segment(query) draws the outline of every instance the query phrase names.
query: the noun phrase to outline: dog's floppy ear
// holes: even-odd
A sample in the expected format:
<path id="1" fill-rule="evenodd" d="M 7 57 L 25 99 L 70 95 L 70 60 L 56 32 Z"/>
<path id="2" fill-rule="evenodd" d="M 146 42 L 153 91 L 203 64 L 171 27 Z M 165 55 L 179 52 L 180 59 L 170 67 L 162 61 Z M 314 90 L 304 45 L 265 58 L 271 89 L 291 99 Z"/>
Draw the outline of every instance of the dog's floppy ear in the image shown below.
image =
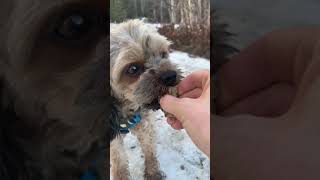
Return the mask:
<path id="1" fill-rule="evenodd" d="M 108 117 L 108 121 L 107 124 L 109 130 L 110 128 L 111 132 L 108 137 L 110 137 L 110 143 L 118 134 L 119 136 L 120 130 L 119 131 L 120 123 L 120 113 L 118 107 L 117 109 L 118 102 L 115 97 L 111 97 L 110 105 L 109 107 L 111 108 L 111 112 Z"/>
<path id="2" fill-rule="evenodd" d="M 119 121 L 119 112 L 116 107 L 112 105 L 111 108 L 111 113 L 109 114 L 108 121 L 109 119 L 108 125 L 110 125 L 109 129 L 111 129 L 111 132 L 109 136 L 110 142 L 119 134 L 119 126 L 120 128 Z"/>

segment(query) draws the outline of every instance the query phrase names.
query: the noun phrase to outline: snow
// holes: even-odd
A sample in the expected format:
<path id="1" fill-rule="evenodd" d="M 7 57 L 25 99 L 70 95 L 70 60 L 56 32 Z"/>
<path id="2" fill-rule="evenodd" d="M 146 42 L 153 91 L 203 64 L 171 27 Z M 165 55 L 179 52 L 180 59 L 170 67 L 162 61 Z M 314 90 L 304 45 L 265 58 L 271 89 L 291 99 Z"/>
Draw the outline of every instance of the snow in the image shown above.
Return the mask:
<path id="1" fill-rule="evenodd" d="M 150 24 L 152 25 L 158 29 L 161 28 L 166 25 L 171 25 L 169 24 L 165 24 L 157 23 L 153 23 L 155 24 Z M 180 27 L 180 24 L 174 24 L 174 29 L 176 29 Z"/>
<path id="2" fill-rule="evenodd" d="M 184 130 L 178 131 L 171 128 L 166 122 L 164 115 L 160 110 L 156 112 L 154 112 L 156 132 L 157 156 L 160 163 L 160 168 L 165 174 L 167 180 L 175 180 L 179 179 L 184 180 L 210 180 L 210 161 L 192 142 Z M 132 154 L 129 157 L 129 169 L 131 177 L 135 180 L 143 180 L 143 171 L 144 167 L 143 160 L 143 155 L 136 137 L 129 133 L 124 139 L 125 149 L 127 154 Z M 186 53 L 177 51 L 174 51 L 170 54 L 170 58 L 173 63 L 177 64 L 182 71 L 184 76 L 194 71 L 203 69 L 210 70 L 210 62 L 204 58 L 191 57 Z"/>
<path id="3" fill-rule="evenodd" d="M 172 51 L 174 52 L 170 53 L 170 59 L 173 63 L 177 64 L 180 69 L 184 72 L 183 75 L 187 75 L 191 73 L 192 72 L 199 70 L 210 70 L 210 62 L 206 59 L 198 57 L 192 57 L 187 53 L 182 52 L 178 51 Z"/>
<path id="4" fill-rule="evenodd" d="M 171 24 L 167 24 L 155 23 L 147 23 L 153 26 L 157 29 L 159 29 L 166 25 L 170 25 Z M 180 27 L 180 24 L 174 24 L 174 28 L 176 29 Z M 112 28 L 112 26 L 118 25 L 115 23 L 110 23 L 110 27 Z M 145 21 L 143 18 L 142 21 Z"/>

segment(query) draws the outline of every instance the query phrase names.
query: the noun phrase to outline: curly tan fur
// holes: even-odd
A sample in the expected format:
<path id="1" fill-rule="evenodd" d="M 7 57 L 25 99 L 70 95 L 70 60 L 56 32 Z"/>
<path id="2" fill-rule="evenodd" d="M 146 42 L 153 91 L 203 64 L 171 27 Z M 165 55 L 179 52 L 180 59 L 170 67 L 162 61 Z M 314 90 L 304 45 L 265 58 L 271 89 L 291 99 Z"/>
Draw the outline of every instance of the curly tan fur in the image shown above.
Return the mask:
<path id="1" fill-rule="evenodd" d="M 159 34 L 155 28 L 138 20 L 131 20 L 111 27 L 110 38 L 111 77 L 110 82 L 112 89 L 112 94 L 118 101 L 117 105 L 120 123 L 124 123 L 136 113 L 140 113 L 142 117 L 141 127 L 133 129 L 132 133 L 138 137 L 145 159 L 145 168 L 144 173 L 145 179 L 154 180 L 165 178 L 163 174 L 159 169 L 159 164 L 156 155 L 155 133 L 153 125 L 154 118 L 148 114 L 151 109 L 159 109 L 159 98 L 168 92 L 169 86 L 165 84 L 160 80 L 164 73 L 173 72 L 177 73 L 176 84 L 180 78 L 180 73 L 176 66 L 170 63 L 169 58 L 169 48 L 170 42 L 164 37 Z M 112 170 L 114 179 L 128 179 L 128 170 L 127 159 L 123 150 L 121 136 L 111 143 L 111 147 Z M 133 64 L 139 64 L 143 65 L 143 71 L 137 76 L 133 77 L 127 74 L 128 67 Z"/>

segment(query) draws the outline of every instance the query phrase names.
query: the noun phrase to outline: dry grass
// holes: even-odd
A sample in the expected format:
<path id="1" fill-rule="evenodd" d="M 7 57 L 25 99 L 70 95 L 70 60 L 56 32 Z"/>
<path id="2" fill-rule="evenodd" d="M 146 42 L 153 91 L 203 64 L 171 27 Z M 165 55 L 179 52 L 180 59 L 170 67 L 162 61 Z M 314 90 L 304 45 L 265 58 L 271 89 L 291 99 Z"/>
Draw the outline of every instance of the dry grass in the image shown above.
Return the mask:
<path id="1" fill-rule="evenodd" d="M 176 50 L 183 51 L 191 54 L 209 59 L 210 59 L 210 28 L 205 27 L 200 25 L 196 27 L 192 27 L 184 26 L 180 25 L 179 27 L 175 28 L 173 23 L 169 25 L 164 25 L 163 27 L 159 28 L 159 33 L 165 36 L 170 40 L 173 42 L 172 48 Z"/>

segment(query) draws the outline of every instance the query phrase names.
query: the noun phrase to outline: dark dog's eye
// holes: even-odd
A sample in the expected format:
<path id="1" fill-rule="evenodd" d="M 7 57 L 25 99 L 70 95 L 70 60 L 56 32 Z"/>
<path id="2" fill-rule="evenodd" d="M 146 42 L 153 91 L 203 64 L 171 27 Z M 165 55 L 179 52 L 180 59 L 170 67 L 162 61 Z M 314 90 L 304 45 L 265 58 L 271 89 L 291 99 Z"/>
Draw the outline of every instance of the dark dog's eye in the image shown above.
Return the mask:
<path id="1" fill-rule="evenodd" d="M 68 16 L 63 19 L 58 26 L 55 31 L 58 36 L 66 40 L 77 40 L 81 39 L 85 37 L 91 32 L 92 28 L 94 28 L 94 23 L 93 19 L 85 15 L 78 14 L 74 14 L 69 16 Z"/>
<path id="2" fill-rule="evenodd" d="M 132 76 L 136 76 L 140 75 L 143 71 L 143 65 L 139 64 L 133 64 L 129 66 L 126 72 L 127 74 Z"/>
<path id="3" fill-rule="evenodd" d="M 168 57 L 168 53 L 164 51 L 162 52 L 160 52 L 160 57 L 163 58 L 167 58 Z"/>

